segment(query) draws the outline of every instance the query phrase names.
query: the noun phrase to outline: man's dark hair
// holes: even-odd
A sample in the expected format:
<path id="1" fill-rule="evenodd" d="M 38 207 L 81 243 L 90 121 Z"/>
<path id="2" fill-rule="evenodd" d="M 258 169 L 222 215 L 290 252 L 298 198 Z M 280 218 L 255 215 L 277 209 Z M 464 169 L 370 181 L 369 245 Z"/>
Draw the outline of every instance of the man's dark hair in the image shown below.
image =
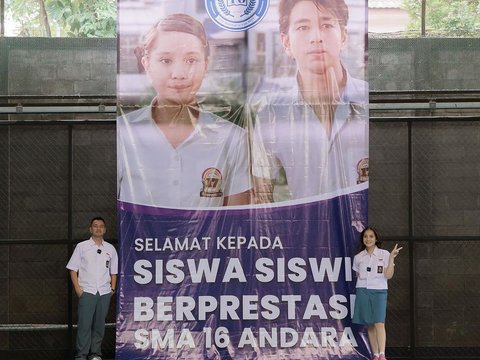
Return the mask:
<path id="1" fill-rule="evenodd" d="M 106 227 L 106 223 L 105 221 L 102 217 L 98 216 L 93 218 L 92 218 L 90 222 L 90 227 L 92 226 L 94 221 L 98 220 L 103 222 Z"/>
<path id="2" fill-rule="evenodd" d="M 306 0 L 314 3 L 317 8 L 321 9 L 325 9 L 333 14 L 338 21 L 342 30 L 345 28 L 348 22 L 349 15 L 348 12 L 348 8 L 344 1 L 345 0 Z M 280 33 L 287 34 L 289 29 L 290 21 L 290 16 L 291 12 L 295 5 L 300 2 L 297 0 L 280 0 L 279 7 L 279 25 Z"/>

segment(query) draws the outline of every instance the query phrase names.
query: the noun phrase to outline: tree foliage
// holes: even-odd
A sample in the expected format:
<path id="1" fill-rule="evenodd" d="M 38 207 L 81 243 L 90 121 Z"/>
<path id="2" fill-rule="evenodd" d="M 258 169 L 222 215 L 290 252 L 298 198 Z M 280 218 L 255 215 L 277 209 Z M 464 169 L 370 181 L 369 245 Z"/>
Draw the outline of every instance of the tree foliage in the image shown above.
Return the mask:
<path id="1" fill-rule="evenodd" d="M 13 19 L 16 28 L 15 31 L 19 36 L 46 36 L 46 31 L 41 23 L 39 2 L 35 0 L 6 0 L 5 5 L 7 18 Z M 7 29 L 7 32 L 11 32 L 13 29 Z"/>
<path id="2" fill-rule="evenodd" d="M 6 0 L 6 4 L 7 14 L 17 26 L 16 32 L 21 36 L 48 36 L 48 29 L 51 29 L 52 36 L 83 37 L 116 37 L 116 0 Z M 42 15 L 42 5 L 46 10 L 47 16 Z"/>
<path id="3" fill-rule="evenodd" d="M 426 20 L 425 22 L 427 34 L 440 34 L 450 36 L 477 36 L 480 32 L 480 0 L 455 0 L 451 1 L 439 0 L 426 0 Z M 421 27 L 421 11 L 422 1 L 416 0 L 404 0 L 404 5 L 409 13 L 411 20 L 408 26 L 410 30 L 420 31 Z"/>

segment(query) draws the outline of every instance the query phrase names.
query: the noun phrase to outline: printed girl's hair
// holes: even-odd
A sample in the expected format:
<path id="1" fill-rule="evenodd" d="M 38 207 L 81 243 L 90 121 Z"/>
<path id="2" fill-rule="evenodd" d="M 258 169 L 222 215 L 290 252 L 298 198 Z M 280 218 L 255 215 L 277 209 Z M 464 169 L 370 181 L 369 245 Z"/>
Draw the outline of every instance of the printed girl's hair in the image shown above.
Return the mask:
<path id="1" fill-rule="evenodd" d="M 363 242 L 363 238 L 366 231 L 370 230 L 374 233 L 376 240 L 376 245 L 378 248 L 382 248 L 381 247 L 382 242 L 379 235 L 377 231 L 374 227 L 368 226 L 360 233 L 360 235 L 359 240 L 360 238 L 359 251 L 357 252 L 360 252 L 366 249 L 366 247 Z"/>
<path id="2" fill-rule="evenodd" d="M 348 12 L 348 8 L 344 1 L 345 0 L 309 0 L 314 3 L 317 8 L 321 9 L 325 9 L 334 15 L 339 23 L 342 30 L 344 30 L 348 22 L 349 15 Z M 287 34 L 289 29 L 290 21 L 290 16 L 291 12 L 294 7 L 300 1 L 296 0 L 280 0 L 279 7 L 279 25 L 280 33 Z"/>
<path id="3" fill-rule="evenodd" d="M 205 30 L 202 24 L 197 20 L 186 14 L 179 13 L 170 15 L 162 19 L 153 25 L 149 32 L 145 36 L 143 42 L 143 56 L 147 55 L 157 37 L 160 32 L 180 32 L 193 35 L 199 39 L 205 50 L 205 59 L 207 59 L 209 55 L 209 46 Z"/>

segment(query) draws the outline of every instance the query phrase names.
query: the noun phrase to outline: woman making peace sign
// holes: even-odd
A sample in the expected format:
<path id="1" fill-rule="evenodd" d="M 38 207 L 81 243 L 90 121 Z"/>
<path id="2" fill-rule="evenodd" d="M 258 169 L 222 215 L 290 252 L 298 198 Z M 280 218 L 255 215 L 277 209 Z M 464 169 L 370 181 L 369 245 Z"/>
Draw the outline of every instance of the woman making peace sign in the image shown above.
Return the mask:
<path id="1" fill-rule="evenodd" d="M 387 299 L 388 280 L 392 278 L 394 274 L 394 260 L 402 248 L 397 243 L 391 253 L 386 250 L 380 249 L 381 243 L 377 231 L 371 227 L 367 227 L 362 232 L 360 236 L 361 248 L 359 253 L 354 257 L 353 268 L 357 275 L 355 309 L 354 307 L 353 322 L 357 324 L 368 325 L 368 335 L 371 348 L 374 355 L 372 360 L 386 360 L 385 355 L 386 338 L 385 323 Z"/>

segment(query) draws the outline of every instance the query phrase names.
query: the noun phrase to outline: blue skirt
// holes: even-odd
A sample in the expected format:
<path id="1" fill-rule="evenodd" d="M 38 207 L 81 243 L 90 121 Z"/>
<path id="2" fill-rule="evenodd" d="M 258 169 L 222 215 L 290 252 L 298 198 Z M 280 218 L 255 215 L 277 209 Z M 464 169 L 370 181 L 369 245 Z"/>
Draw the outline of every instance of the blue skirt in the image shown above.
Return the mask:
<path id="1" fill-rule="evenodd" d="M 356 288 L 356 295 L 353 319 L 353 323 L 367 325 L 371 325 L 377 323 L 385 323 L 387 300 L 387 290 L 377 290 L 362 288 Z"/>

